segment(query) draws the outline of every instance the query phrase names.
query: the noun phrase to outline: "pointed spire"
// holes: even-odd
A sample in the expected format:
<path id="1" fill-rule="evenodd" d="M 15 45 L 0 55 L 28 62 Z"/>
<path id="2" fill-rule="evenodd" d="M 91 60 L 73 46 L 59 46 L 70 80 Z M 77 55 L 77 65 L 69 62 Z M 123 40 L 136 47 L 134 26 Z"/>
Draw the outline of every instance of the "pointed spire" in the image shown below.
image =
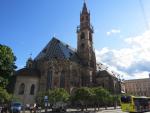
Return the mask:
<path id="1" fill-rule="evenodd" d="M 82 11 L 82 15 L 84 13 L 88 13 L 86 3 L 86 1 L 84 0 L 83 8 Z"/>

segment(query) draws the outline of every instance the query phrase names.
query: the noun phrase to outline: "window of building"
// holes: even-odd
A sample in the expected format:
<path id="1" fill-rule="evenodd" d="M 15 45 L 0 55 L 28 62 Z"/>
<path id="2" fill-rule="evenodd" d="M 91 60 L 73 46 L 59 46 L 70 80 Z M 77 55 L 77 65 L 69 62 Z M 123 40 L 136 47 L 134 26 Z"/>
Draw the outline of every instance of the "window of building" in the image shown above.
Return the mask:
<path id="1" fill-rule="evenodd" d="M 93 34 L 89 33 L 89 39 L 92 43 L 92 35 Z"/>
<path id="2" fill-rule="evenodd" d="M 83 18 L 82 16 L 81 21 L 84 21 L 84 17 Z"/>
<path id="3" fill-rule="evenodd" d="M 60 88 L 65 88 L 65 72 L 63 71 L 61 72 L 60 81 Z"/>
<path id="4" fill-rule="evenodd" d="M 82 39 L 85 39 L 85 34 L 86 33 L 82 32 L 80 37 L 82 41 Z"/>
<path id="5" fill-rule="evenodd" d="M 82 48 L 86 47 L 85 46 L 82 42 L 81 47 Z"/>
<path id="6" fill-rule="evenodd" d="M 52 71 L 48 71 L 47 74 L 47 89 L 50 89 L 52 86 Z"/>
<path id="7" fill-rule="evenodd" d="M 88 21 L 88 16 L 86 16 L 86 20 Z"/>
<path id="8" fill-rule="evenodd" d="M 35 89 L 35 85 L 33 83 L 30 89 L 30 95 L 34 95 Z"/>
<path id="9" fill-rule="evenodd" d="M 19 87 L 19 92 L 18 93 L 19 95 L 23 95 L 24 93 L 25 88 L 25 84 L 23 82 Z"/>

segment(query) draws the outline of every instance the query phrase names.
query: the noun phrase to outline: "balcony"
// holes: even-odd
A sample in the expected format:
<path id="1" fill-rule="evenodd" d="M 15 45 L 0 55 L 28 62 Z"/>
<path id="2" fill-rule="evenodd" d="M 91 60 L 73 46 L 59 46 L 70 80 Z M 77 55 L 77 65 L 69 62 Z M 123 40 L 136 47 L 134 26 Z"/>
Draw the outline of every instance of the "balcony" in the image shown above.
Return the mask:
<path id="1" fill-rule="evenodd" d="M 77 33 L 82 30 L 88 28 L 93 34 L 94 30 L 94 27 L 90 24 L 82 24 L 78 26 L 77 27 Z"/>

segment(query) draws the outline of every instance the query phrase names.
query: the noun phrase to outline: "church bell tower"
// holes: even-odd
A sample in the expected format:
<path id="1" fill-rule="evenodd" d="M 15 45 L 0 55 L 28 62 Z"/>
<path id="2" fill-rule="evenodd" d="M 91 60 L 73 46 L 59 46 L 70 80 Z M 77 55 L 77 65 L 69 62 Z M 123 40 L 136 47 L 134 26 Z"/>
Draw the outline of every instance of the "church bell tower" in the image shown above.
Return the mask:
<path id="1" fill-rule="evenodd" d="M 96 74 L 94 74 L 96 71 L 96 62 L 95 53 L 93 49 L 93 33 L 94 31 L 92 26 L 90 22 L 90 14 L 88 10 L 85 2 L 84 1 L 82 12 L 81 10 L 80 17 L 80 24 L 77 28 L 77 52 L 81 60 L 83 65 L 87 68 L 86 70 L 90 71 L 86 73 L 86 74 L 93 77 Z M 92 73 L 92 75 L 90 75 L 88 74 Z M 91 78 L 90 76 L 89 79 Z M 91 81 L 90 79 L 89 81 Z"/>

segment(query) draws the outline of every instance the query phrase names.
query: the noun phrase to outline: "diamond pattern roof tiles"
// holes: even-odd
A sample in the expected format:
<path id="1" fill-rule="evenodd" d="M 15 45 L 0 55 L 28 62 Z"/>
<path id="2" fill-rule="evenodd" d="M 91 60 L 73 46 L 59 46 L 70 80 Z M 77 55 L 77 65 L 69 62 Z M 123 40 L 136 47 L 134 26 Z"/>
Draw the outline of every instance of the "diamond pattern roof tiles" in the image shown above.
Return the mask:
<path id="1" fill-rule="evenodd" d="M 75 49 L 72 48 L 68 45 L 55 38 L 52 38 L 52 39 L 46 46 L 37 56 L 35 59 L 35 60 L 46 59 L 58 58 L 61 59 L 69 59 L 71 60 L 79 63 L 80 61 L 80 60 L 77 54 Z"/>

